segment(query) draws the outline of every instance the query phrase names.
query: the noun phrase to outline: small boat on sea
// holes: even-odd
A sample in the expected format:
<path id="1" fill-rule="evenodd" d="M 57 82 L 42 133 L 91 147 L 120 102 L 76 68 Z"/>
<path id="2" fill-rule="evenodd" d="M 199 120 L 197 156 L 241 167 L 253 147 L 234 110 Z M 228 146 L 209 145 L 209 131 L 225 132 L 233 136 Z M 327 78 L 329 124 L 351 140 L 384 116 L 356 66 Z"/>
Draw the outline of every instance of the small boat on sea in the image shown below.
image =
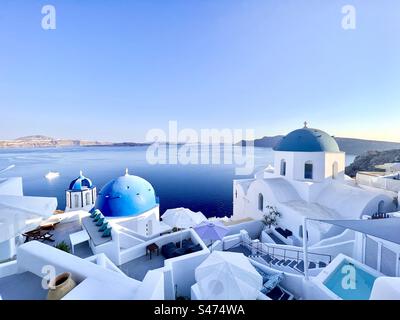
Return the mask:
<path id="1" fill-rule="evenodd" d="M 46 179 L 51 180 L 59 177 L 60 175 L 60 173 L 59 172 L 55 172 L 49 171 L 45 176 Z"/>

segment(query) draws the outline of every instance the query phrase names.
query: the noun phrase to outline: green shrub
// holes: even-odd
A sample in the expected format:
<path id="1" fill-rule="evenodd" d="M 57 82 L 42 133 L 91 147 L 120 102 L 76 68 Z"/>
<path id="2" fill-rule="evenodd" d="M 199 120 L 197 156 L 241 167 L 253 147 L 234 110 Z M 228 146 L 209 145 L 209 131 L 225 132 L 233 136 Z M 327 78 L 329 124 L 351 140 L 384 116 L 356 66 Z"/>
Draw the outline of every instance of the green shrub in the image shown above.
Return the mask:
<path id="1" fill-rule="evenodd" d="M 63 242 L 59 242 L 56 246 L 55 244 L 55 248 L 59 249 L 68 253 L 72 252 L 71 251 L 70 247 L 65 241 L 61 241 Z"/>

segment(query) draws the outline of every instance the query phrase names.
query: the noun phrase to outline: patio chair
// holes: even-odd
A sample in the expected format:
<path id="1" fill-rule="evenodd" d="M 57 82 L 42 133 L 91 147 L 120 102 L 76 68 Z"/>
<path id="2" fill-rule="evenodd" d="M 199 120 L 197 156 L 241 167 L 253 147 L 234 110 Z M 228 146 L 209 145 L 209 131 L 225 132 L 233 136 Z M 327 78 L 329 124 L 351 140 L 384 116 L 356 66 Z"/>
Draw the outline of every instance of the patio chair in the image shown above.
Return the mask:
<path id="1" fill-rule="evenodd" d="M 33 240 L 38 240 L 40 236 L 40 228 L 37 228 L 35 229 L 24 233 L 21 235 L 25 236 L 25 243 L 30 241 Z"/>
<path id="2" fill-rule="evenodd" d="M 186 250 L 191 246 L 193 245 L 193 243 L 191 239 L 190 238 L 188 239 L 184 239 L 182 242 L 182 248 Z"/>
<path id="3" fill-rule="evenodd" d="M 177 249 L 176 244 L 172 242 L 171 242 L 162 246 L 161 251 L 162 254 L 166 259 L 171 258 L 175 256 L 175 252 Z"/>
<path id="4" fill-rule="evenodd" d="M 28 242 L 33 240 L 44 241 L 49 241 L 53 242 L 56 240 L 52 239 L 53 235 L 46 230 L 41 229 L 40 227 L 22 234 L 26 237 L 25 242 Z"/>
<path id="5" fill-rule="evenodd" d="M 192 244 L 192 245 L 187 248 L 186 247 L 185 253 L 191 253 L 199 251 L 203 250 L 202 249 L 202 248 L 200 244 Z"/>
<path id="6" fill-rule="evenodd" d="M 47 241 L 54 242 L 55 240 L 51 238 L 55 235 L 53 234 L 52 234 L 46 231 L 47 232 L 43 232 L 40 236 L 38 240 L 41 241 Z"/>

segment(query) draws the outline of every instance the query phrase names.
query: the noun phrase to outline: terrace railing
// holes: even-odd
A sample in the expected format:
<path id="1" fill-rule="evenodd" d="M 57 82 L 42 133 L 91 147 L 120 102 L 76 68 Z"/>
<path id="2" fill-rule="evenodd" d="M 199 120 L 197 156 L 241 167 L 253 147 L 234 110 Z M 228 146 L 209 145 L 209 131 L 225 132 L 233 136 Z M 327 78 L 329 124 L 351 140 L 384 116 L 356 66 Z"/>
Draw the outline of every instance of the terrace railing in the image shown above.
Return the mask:
<path id="1" fill-rule="evenodd" d="M 249 237 L 247 233 L 242 233 L 241 244 L 255 255 L 268 256 L 272 258 L 269 263 L 270 266 L 273 259 L 284 260 L 292 260 L 298 263 L 304 260 L 304 256 L 303 249 L 300 247 L 297 248 L 292 246 L 271 244 L 263 243 L 257 240 L 253 240 Z M 313 262 L 317 265 L 321 262 L 328 264 L 332 261 L 332 256 L 328 254 L 316 253 L 312 252 L 308 252 L 308 261 Z"/>

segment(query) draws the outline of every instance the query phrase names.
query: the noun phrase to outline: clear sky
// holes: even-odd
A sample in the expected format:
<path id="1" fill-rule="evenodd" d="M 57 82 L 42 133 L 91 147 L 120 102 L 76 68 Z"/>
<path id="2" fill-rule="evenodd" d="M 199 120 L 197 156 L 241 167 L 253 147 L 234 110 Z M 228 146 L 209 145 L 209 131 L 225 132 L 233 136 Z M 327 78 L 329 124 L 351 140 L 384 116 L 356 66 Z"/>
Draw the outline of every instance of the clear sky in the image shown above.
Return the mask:
<path id="1" fill-rule="evenodd" d="M 150 128 L 167 128 L 168 120 L 177 120 L 180 128 L 254 128 L 257 136 L 284 134 L 301 126 L 304 120 L 332 135 L 400 141 L 400 0 L 111 0 L 46 0 L 1 0 L 0 8 L 0 139 L 10 139 L 25 135 L 42 134 L 60 138 L 75 138 L 114 141 L 142 141 Z M 57 11 L 57 30 L 43 30 L 41 26 L 41 7 L 47 4 L 53 4 Z M 350 4 L 356 7 L 356 30 L 342 29 L 342 5 Z"/>

